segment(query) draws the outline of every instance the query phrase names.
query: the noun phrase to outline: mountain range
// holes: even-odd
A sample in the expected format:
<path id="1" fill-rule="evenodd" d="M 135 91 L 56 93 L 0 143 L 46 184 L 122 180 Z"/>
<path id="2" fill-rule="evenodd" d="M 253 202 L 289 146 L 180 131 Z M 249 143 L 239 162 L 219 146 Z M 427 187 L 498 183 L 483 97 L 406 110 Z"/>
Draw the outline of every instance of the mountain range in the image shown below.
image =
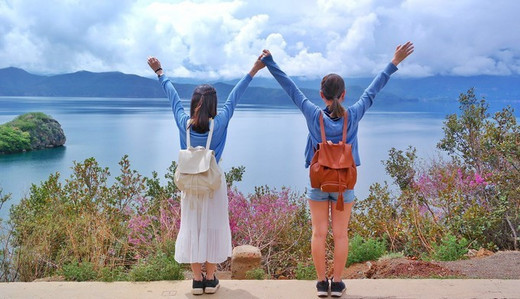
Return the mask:
<path id="1" fill-rule="evenodd" d="M 518 112 L 520 104 L 520 76 L 491 76 L 483 75 L 466 77 L 458 76 L 435 76 L 420 78 L 392 78 L 382 92 L 378 95 L 375 103 L 380 109 L 395 110 L 416 110 L 435 111 L 445 111 L 458 106 L 457 99 L 460 93 L 466 92 L 470 88 L 475 88 L 476 96 L 486 98 L 491 105 L 511 105 Z M 85 71 L 55 75 L 36 75 L 19 68 L 9 67 L 0 70 L 0 96 L 70 97 L 133 98 L 162 98 L 164 94 L 156 79 L 118 72 L 105 72 L 97 73 Z M 288 106 L 294 105 L 273 78 L 255 78 L 241 99 L 240 104 L 261 105 Z M 181 98 L 190 98 L 195 87 L 202 83 L 209 83 L 214 86 L 220 99 L 226 97 L 232 89 L 237 80 L 229 81 L 201 82 L 195 79 L 171 78 Z M 294 80 L 308 98 L 319 105 L 323 105 L 319 95 L 320 80 L 308 80 L 296 77 Z M 347 100 L 351 102 L 358 98 L 373 78 L 346 78 Z"/>

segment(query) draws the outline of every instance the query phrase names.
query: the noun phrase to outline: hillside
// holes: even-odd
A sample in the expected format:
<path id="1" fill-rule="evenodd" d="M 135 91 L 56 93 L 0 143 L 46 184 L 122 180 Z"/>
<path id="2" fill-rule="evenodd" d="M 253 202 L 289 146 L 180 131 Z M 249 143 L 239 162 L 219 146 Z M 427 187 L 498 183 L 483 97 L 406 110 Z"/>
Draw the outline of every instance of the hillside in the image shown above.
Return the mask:
<path id="1" fill-rule="evenodd" d="M 512 105 L 518 112 L 520 104 L 520 76 L 476 76 L 470 77 L 435 76 L 422 78 L 392 78 L 382 92 L 378 95 L 374 105 L 379 109 L 390 110 L 429 111 L 434 112 L 453 111 L 457 106 L 457 99 L 460 94 L 474 87 L 478 97 L 485 97 L 492 105 L 496 105 L 497 109 L 506 105 Z M 80 97 L 135 98 L 160 98 L 165 96 L 156 78 L 149 78 L 118 72 L 108 72 L 96 73 L 83 71 L 67 74 L 45 76 L 31 74 L 21 69 L 11 67 L 0 69 L 0 96 Z M 293 106 L 292 102 L 273 78 L 255 78 L 240 101 L 241 104 L 258 105 Z M 351 103 L 357 99 L 371 82 L 371 78 L 346 78 L 347 102 Z M 310 100 L 322 107 L 323 103 L 319 97 L 319 80 L 306 80 L 302 78 L 294 78 L 296 83 Z M 195 86 L 204 82 L 183 78 L 170 78 L 175 82 L 175 86 L 181 98 L 190 98 Z M 237 80 L 221 82 L 209 82 L 216 87 L 219 100 L 227 97 Z"/>

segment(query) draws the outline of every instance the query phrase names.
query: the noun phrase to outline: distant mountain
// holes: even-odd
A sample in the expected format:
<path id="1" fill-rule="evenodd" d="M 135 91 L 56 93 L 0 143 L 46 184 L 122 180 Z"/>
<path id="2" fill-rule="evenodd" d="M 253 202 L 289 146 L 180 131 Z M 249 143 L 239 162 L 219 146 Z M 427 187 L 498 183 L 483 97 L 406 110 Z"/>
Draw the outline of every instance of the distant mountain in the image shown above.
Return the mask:
<path id="1" fill-rule="evenodd" d="M 422 78 L 392 78 L 382 92 L 378 95 L 374 105 L 379 109 L 386 110 L 401 110 L 441 112 L 454 111 L 458 105 L 457 100 L 459 94 L 465 92 L 470 88 L 474 87 L 478 98 L 483 96 L 501 107 L 507 104 L 512 105 L 519 113 L 520 107 L 520 76 L 480 76 L 466 77 L 444 76 L 434 76 Z M 0 96 L 92 97 L 149 98 L 159 98 L 164 97 L 163 91 L 155 78 L 147 78 L 119 72 L 108 72 L 96 73 L 83 71 L 67 74 L 44 76 L 31 74 L 21 69 L 11 67 L 0 69 Z M 240 101 L 241 104 L 260 105 L 293 106 L 292 102 L 285 93 L 272 78 L 255 78 Z M 372 78 L 346 78 L 347 96 L 347 104 L 357 100 L 364 90 L 371 83 Z M 297 77 L 293 79 L 308 98 L 323 107 L 319 94 L 320 80 L 307 80 Z M 202 82 L 185 78 L 181 79 L 171 78 L 174 84 L 181 98 L 190 98 L 195 87 Z M 237 80 L 222 82 L 210 82 L 217 90 L 217 94 L 221 100 L 227 97 Z"/>

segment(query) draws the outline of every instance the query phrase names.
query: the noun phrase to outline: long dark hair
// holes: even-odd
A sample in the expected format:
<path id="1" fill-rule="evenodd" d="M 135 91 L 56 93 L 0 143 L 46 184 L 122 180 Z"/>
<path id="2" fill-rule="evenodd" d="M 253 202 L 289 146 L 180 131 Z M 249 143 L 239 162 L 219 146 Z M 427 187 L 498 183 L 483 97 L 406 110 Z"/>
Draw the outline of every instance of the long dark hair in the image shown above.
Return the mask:
<path id="1" fill-rule="evenodd" d="M 322 79 L 321 84 L 321 91 L 327 100 L 332 100 L 332 104 L 328 106 L 330 112 L 330 116 L 333 118 L 343 117 L 345 109 L 341 104 L 339 100 L 342 94 L 345 90 L 345 84 L 343 78 L 336 74 L 332 73 L 327 75 Z"/>
<path id="2" fill-rule="evenodd" d="M 215 117 L 217 112 L 217 97 L 215 88 L 208 84 L 204 84 L 196 87 L 193 93 L 191 101 L 190 111 L 191 123 L 190 125 L 193 130 L 199 133 L 204 133 L 209 131 L 209 119 Z"/>

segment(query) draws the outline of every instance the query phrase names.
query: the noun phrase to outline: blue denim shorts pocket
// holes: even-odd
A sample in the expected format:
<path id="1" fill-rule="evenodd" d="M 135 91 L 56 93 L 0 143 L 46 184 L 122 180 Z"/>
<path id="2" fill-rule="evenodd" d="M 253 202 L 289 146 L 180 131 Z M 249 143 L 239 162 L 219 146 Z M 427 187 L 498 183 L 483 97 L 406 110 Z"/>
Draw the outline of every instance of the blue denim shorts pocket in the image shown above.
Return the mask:
<path id="1" fill-rule="evenodd" d="M 308 188 L 308 196 L 310 200 L 319 201 L 332 201 L 336 202 L 339 194 L 339 192 L 324 192 L 322 191 L 318 188 L 312 188 L 309 183 Z M 346 190 L 343 194 L 344 199 L 344 203 L 350 203 L 354 201 L 355 197 L 354 190 Z"/>

